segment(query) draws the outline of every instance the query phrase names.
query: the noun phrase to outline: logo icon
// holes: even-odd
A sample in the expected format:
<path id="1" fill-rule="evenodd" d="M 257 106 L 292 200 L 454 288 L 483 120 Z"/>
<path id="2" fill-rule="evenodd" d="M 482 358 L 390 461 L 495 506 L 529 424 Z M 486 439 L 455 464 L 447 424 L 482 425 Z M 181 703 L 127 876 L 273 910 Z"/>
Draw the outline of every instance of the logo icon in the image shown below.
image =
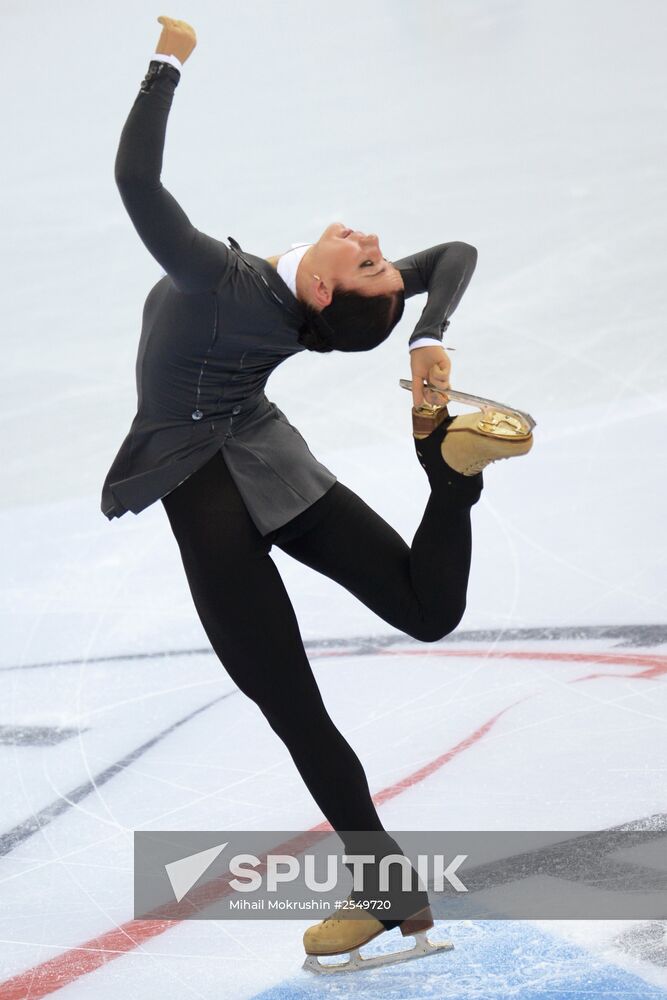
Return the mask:
<path id="1" fill-rule="evenodd" d="M 177 902 L 181 901 L 189 891 L 213 863 L 229 842 L 201 851 L 164 865 Z"/>

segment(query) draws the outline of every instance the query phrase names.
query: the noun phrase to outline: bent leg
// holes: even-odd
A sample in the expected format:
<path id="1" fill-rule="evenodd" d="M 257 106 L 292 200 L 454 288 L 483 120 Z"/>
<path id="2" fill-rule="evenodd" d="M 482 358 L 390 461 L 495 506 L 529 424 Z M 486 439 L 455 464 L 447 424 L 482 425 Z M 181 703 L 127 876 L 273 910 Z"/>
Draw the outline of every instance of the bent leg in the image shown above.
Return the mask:
<path id="1" fill-rule="evenodd" d="M 470 500 L 465 493 L 454 489 L 440 488 L 432 492 L 410 548 L 392 527 L 346 486 L 337 482 L 319 501 L 272 535 L 275 544 L 296 559 L 339 583 L 389 624 L 420 640 L 433 641 L 451 632 L 459 623 L 464 613 L 471 558 Z"/>
<path id="2" fill-rule="evenodd" d="M 215 457 L 162 500 L 178 545 L 195 606 L 212 647 L 239 688 L 256 703 L 286 747 L 304 781 L 323 814 L 336 830 L 383 831 L 360 761 L 328 715 L 305 651 L 292 605 L 269 551 L 271 544 L 254 526 L 220 452 Z"/>

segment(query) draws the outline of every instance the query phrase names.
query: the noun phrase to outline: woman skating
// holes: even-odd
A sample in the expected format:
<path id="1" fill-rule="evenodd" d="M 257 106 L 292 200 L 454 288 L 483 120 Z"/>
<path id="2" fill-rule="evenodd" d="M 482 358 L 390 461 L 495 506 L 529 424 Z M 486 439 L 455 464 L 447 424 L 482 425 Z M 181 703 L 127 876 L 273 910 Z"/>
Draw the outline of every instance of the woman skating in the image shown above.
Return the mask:
<path id="1" fill-rule="evenodd" d="M 432 412 L 423 396 L 425 380 L 445 391 L 449 384 L 449 361 L 441 343 L 443 332 L 472 275 L 477 252 L 466 243 L 448 242 L 391 264 L 383 256 L 377 239 L 333 222 L 316 242 L 267 259 L 244 252 L 230 236 L 230 247 L 196 229 L 160 181 L 167 120 L 181 68 L 196 44 L 193 29 L 183 22 L 160 18 L 163 28 L 154 58 L 123 130 L 116 162 L 116 177 L 123 201 L 143 242 L 166 272 L 146 298 L 137 363 L 138 412 L 104 482 L 101 507 L 110 520 L 161 500 L 178 544 L 193 600 L 212 647 L 237 686 L 256 703 L 284 744 L 323 814 L 337 831 L 375 831 L 382 851 L 392 853 L 401 849 L 383 830 L 359 759 L 328 716 L 306 655 L 292 606 L 269 550 L 273 545 L 341 584 L 389 624 L 422 641 L 434 641 L 454 630 L 463 616 L 471 555 L 470 511 L 482 489 L 481 467 L 496 459 L 525 453 L 533 443 L 530 434 L 482 435 L 469 417 L 450 418 L 444 407 Z M 265 381 L 278 364 L 302 350 L 367 351 L 384 340 L 401 318 L 405 298 L 427 291 L 427 303 L 409 344 L 413 380 L 415 444 L 432 490 L 411 548 L 390 526 L 313 457 L 301 435 L 264 393 Z M 409 899 L 420 922 L 407 925 L 404 918 L 329 919 L 306 933 L 306 951 L 322 954 L 350 950 L 386 929 L 428 927 L 432 923 L 426 894 L 415 887 Z M 354 836 L 343 837 L 347 853 L 355 853 Z"/>

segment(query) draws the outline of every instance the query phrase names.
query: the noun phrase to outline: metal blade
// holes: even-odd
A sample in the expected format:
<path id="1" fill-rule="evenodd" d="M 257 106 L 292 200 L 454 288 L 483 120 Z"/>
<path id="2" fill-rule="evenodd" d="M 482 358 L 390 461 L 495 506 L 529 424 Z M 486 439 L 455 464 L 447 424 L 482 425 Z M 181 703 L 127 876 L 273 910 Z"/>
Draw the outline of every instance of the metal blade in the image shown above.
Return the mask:
<path id="1" fill-rule="evenodd" d="M 307 955 L 303 965 L 303 969 L 319 974 L 337 974 L 343 972 L 357 971 L 406 961 L 453 950 L 454 946 L 450 941 L 431 943 L 426 935 L 426 931 L 415 933 L 415 946 L 410 949 L 365 957 L 360 954 L 360 949 L 353 949 L 349 952 L 350 958 L 344 963 L 325 965 L 321 963 L 317 955 Z"/>
<path id="2" fill-rule="evenodd" d="M 450 400 L 474 406 L 483 411 L 488 410 L 502 411 L 516 416 L 526 423 L 528 431 L 536 427 L 536 422 L 530 414 L 498 401 L 449 388 L 445 391 L 425 381 L 424 387 L 445 396 Z M 412 381 L 408 379 L 400 379 L 400 386 L 407 390 L 412 391 Z"/>

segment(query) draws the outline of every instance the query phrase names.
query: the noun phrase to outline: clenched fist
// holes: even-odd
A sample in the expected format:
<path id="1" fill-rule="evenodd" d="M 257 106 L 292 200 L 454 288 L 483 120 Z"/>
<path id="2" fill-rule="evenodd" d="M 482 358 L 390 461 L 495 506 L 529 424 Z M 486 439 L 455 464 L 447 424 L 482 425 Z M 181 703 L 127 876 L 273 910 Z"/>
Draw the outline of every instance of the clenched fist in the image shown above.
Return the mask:
<path id="1" fill-rule="evenodd" d="M 183 64 L 196 46 L 196 35 L 194 29 L 187 22 L 160 15 L 157 20 L 163 27 L 156 49 L 156 53 L 176 56 Z"/>

